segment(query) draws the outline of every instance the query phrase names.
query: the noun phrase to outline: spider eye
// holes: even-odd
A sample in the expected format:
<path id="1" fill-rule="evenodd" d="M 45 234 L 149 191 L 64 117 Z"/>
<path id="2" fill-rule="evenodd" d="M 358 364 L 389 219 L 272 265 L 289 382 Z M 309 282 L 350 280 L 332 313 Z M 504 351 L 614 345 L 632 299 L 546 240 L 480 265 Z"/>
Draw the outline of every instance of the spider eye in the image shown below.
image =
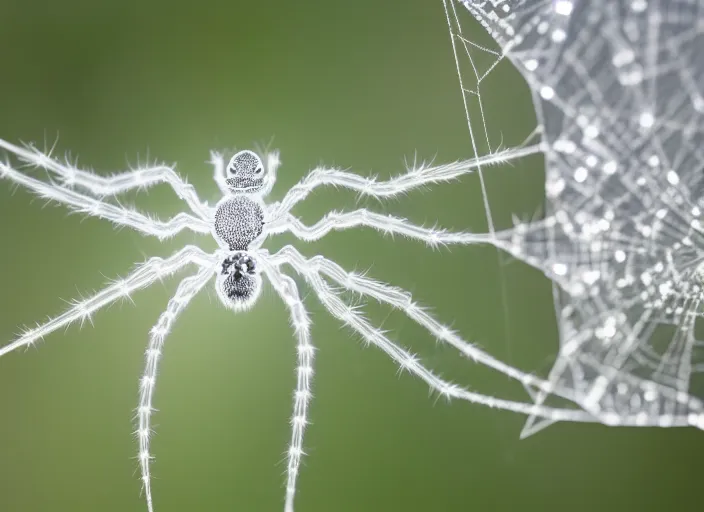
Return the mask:
<path id="1" fill-rule="evenodd" d="M 263 170 L 263 168 L 261 167 L 257 167 L 257 169 L 255 171 L 256 174 L 260 174 Z"/>

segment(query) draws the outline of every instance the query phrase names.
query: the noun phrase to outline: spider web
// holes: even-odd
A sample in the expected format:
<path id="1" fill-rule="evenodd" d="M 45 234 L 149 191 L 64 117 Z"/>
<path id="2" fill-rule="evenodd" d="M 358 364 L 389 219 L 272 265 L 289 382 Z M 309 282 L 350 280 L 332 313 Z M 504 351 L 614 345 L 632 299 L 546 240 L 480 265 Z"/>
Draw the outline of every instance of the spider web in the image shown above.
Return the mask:
<path id="1" fill-rule="evenodd" d="M 704 429 L 704 341 L 698 325 L 702 312 L 704 273 L 704 231 L 701 217 L 704 185 L 704 11 L 701 0 L 444 0 L 475 154 L 481 154 L 476 133 L 488 134 L 485 116 L 477 117 L 469 105 L 482 102 L 482 82 L 500 61 L 509 60 L 520 71 L 532 94 L 546 166 L 544 219 L 497 233 L 495 244 L 517 258 L 541 270 L 551 280 L 560 340 L 559 352 L 548 378 L 556 395 L 568 398 L 609 425 L 620 425 L 624 417 L 636 417 L 635 425 L 695 425 Z M 473 16 L 497 42 L 495 47 L 485 48 L 466 39 Z M 523 430 L 526 436 L 546 425 L 531 417 Z M 544 402 L 550 393 L 529 390 L 536 404 Z M 492 62 L 482 69 L 476 63 L 483 58 Z"/>

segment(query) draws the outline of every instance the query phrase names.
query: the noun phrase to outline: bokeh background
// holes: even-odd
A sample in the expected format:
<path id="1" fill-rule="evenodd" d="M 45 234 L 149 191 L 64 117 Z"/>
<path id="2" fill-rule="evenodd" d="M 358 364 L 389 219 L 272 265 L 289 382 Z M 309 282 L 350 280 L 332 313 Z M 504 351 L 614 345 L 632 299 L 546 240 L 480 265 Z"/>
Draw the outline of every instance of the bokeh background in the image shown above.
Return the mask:
<path id="1" fill-rule="evenodd" d="M 472 156 L 442 1 L 333 1 L 200 2 L 63 0 L 1 3 L 0 138 L 57 146 L 102 173 L 149 161 L 178 162 L 178 168 L 211 202 L 218 198 L 207 161 L 209 149 L 269 144 L 280 149 L 283 162 L 273 200 L 320 162 L 384 176 L 403 171 L 404 159 L 429 158 L 445 161 Z M 526 510 L 554 511 L 699 510 L 703 434 L 692 430 L 610 429 L 595 425 L 557 425 L 520 442 L 521 416 L 463 403 L 438 400 L 425 387 L 331 319 L 308 293 L 317 352 L 313 402 L 296 507 L 300 512 Z M 281 511 L 295 361 L 294 342 L 284 307 L 268 287 L 251 313 L 235 315 L 221 308 L 212 290 L 199 296 L 179 320 L 167 343 L 156 392 L 155 504 L 158 511 Z M 134 295 L 136 307 L 126 302 L 95 315 L 95 326 L 57 333 L 26 353 L 13 353 L 0 359 L 0 510 L 16 512 L 143 511 L 132 422 L 148 333 L 179 281 L 175 277 Z M 481 246 L 431 251 L 418 244 L 361 230 L 331 234 L 318 244 L 298 244 L 307 255 L 323 253 L 348 268 L 369 269 L 371 275 L 404 287 L 470 340 L 523 369 L 546 373 L 558 347 L 549 284 L 539 273 Z M 0 338 L 9 341 L 20 328 L 61 312 L 69 299 L 89 293 L 150 255 L 167 255 L 190 241 L 212 249 L 213 241 L 185 234 L 165 244 L 48 206 L 6 183 L 0 183 Z M 398 341 L 416 350 L 440 373 L 483 392 L 526 400 L 523 390 L 442 347 L 400 315 L 372 305 L 366 311 Z M 447 227 L 485 231 L 486 222 L 476 176 L 412 195 L 376 209 Z M 506 62 L 482 84 L 491 138 L 516 146 L 535 124 L 526 85 Z M 489 170 L 487 183 L 497 226 L 510 226 L 512 213 L 530 219 L 542 202 L 543 159 L 534 157 Z M 324 190 L 296 210 L 309 223 L 330 209 L 351 209 L 356 202 L 353 194 Z M 163 216 L 179 211 L 182 205 L 167 187 L 126 199 Z M 481 44 L 490 44 L 486 34 L 466 17 L 465 35 Z M 273 249 L 293 240 L 285 236 L 270 241 Z"/>

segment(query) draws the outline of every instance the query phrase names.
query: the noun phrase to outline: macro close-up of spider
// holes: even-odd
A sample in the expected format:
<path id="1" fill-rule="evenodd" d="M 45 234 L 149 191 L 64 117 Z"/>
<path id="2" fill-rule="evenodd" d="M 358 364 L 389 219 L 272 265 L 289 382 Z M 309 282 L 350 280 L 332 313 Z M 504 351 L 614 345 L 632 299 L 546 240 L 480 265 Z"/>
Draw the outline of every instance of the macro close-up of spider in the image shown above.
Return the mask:
<path id="1" fill-rule="evenodd" d="M 76 302 L 63 314 L 24 332 L 20 337 L 0 348 L 0 356 L 33 344 L 53 332 L 76 322 L 83 324 L 100 309 L 192 264 L 199 270 L 193 275 L 183 279 L 150 334 L 137 411 L 140 467 L 148 509 L 154 511 L 150 473 L 153 396 L 164 343 L 176 319 L 194 297 L 214 276 L 217 295 L 225 306 L 236 313 L 247 310 L 258 300 L 264 275 L 289 309 L 290 321 L 297 339 L 297 379 L 291 423 L 291 441 L 287 453 L 286 510 L 292 510 L 303 449 L 303 434 L 308 421 L 307 411 L 311 396 L 314 350 L 310 337 L 310 320 L 295 282 L 280 269 L 289 264 L 313 290 L 327 311 L 335 318 L 355 331 L 367 344 L 380 348 L 402 369 L 422 379 L 439 395 L 554 420 L 594 421 L 586 412 L 508 401 L 472 392 L 432 374 L 415 355 L 390 340 L 382 330 L 371 325 L 354 307 L 344 302 L 334 286 L 361 294 L 399 309 L 442 341 L 454 346 L 462 353 L 521 382 L 543 387 L 547 384 L 497 360 L 467 342 L 427 313 L 406 291 L 346 270 L 322 256 L 306 258 L 291 244 L 272 254 L 261 245 L 268 237 L 289 231 L 302 241 L 313 241 L 334 230 L 368 227 L 387 234 L 405 236 L 434 247 L 442 245 L 480 243 L 489 237 L 417 226 L 403 219 L 359 209 L 345 213 L 332 212 L 310 227 L 291 214 L 292 208 L 320 185 L 345 188 L 380 199 L 440 181 L 453 180 L 481 165 L 507 158 L 502 153 L 480 162 L 473 160 L 433 166 L 422 166 L 384 182 L 335 169 L 316 168 L 290 190 L 280 202 L 267 205 L 263 199 L 273 186 L 280 163 L 279 154 L 273 150 L 262 157 L 250 150 L 242 150 L 229 157 L 219 152 L 211 152 L 214 179 L 224 197 L 213 207 L 200 200 L 194 189 L 167 166 L 140 169 L 105 177 L 69 165 L 31 146 L 20 147 L 0 139 L 0 146 L 24 165 L 48 170 L 55 183 L 48 184 L 19 172 L 7 162 L 0 163 L 0 177 L 27 188 L 43 198 L 62 203 L 77 212 L 108 219 L 118 226 L 125 226 L 164 240 L 184 230 L 213 235 L 220 248 L 211 255 L 190 244 L 166 259 L 151 258 L 126 277 L 118 279 L 93 296 Z M 145 189 L 161 183 L 168 184 L 190 209 L 164 222 L 112 203 L 106 199 L 136 188 Z"/>
<path id="2" fill-rule="evenodd" d="M 703 9 L 698 1 L 444 0 L 379 4 L 375 0 L 191 4 L 159 0 L 105 4 L 68 0 L 36 9 L 17 4 L 2 12 L 9 21 L 1 36 L 7 78 L 0 83 L 0 264 L 3 280 L 0 314 L 0 509 L 25 512 L 246 510 L 292 512 L 554 510 L 661 510 L 696 493 L 704 413 L 704 305 L 701 154 Z"/>

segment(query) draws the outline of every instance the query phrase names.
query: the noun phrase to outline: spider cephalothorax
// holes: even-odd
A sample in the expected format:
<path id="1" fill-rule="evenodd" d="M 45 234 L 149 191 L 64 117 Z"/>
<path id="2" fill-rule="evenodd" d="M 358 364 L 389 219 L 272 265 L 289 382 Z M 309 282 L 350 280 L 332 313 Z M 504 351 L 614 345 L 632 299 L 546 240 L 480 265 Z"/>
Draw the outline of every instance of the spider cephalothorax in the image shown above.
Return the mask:
<path id="1" fill-rule="evenodd" d="M 265 168 L 261 158 L 257 154 L 250 150 L 242 150 L 235 154 L 230 160 L 227 166 L 226 171 L 225 182 L 232 193 L 256 193 L 262 191 L 266 184 Z"/>

